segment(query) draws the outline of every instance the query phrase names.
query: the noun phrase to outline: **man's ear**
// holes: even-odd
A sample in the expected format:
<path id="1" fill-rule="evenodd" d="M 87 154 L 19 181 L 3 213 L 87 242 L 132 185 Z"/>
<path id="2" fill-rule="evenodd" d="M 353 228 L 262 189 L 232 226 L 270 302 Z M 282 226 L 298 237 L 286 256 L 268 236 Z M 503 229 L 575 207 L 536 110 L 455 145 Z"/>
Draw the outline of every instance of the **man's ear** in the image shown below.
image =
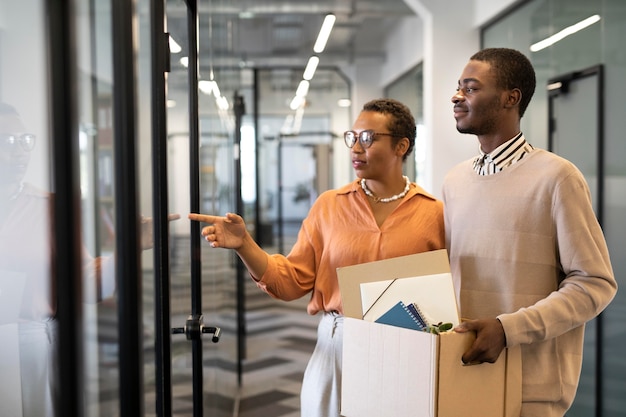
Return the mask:
<path id="1" fill-rule="evenodd" d="M 504 105 L 507 108 L 518 106 L 520 102 L 522 97 L 522 93 L 520 89 L 516 88 L 511 90 L 507 90 L 503 93 L 505 94 Z"/>

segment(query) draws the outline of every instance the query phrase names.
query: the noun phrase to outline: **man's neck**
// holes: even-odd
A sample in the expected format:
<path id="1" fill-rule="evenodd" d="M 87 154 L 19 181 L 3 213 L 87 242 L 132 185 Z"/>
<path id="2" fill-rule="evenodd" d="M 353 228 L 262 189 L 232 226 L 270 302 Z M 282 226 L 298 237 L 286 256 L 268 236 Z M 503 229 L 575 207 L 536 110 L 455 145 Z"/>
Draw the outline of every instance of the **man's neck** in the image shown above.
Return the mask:
<path id="1" fill-rule="evenodd" d="M 503 132 L 499 132 L 495 134 L 485 135 L 481 135 L 477 136 L 479 141 L 481 150 L 488 155 L 490 153 L 504 143 L 514 138 L 520 133 L 520 129 Z"/>

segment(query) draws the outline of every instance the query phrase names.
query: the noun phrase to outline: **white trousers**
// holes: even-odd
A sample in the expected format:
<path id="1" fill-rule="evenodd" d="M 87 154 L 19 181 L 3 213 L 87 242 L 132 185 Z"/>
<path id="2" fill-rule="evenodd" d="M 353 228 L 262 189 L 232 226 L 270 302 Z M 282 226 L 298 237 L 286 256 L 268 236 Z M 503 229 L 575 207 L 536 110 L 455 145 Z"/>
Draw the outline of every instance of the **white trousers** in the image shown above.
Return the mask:
<path id="1" fill-rule="evenodd" d="M 317 342 L 304 374 L 301 395 L 301 417 L 340 417 L 340 411 L 343 328 L 343 316 L 336 313 L 324 313 L 318 326 Z"/>
<path id="2" fill-rule="evenodd" d="M 20 342 L 20 357 L 23 413 L 23 417 L 50 417 L 54 415 L 52 392 L 54 373 L 54 349 L 56 334 L 56 323 L 52 320 L 48 321 L 21 323 L 19 332 Z"/>

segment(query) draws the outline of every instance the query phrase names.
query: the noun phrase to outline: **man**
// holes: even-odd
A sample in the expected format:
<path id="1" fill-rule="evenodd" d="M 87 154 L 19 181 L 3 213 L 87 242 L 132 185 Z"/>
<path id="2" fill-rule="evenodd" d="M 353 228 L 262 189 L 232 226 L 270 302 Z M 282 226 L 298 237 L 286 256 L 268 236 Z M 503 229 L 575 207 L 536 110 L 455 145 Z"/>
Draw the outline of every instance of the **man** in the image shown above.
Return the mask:
<path id="1" fill-rule="evenodd" d="M 585 323 L 599 314 L 613 298 L 617 289 L 604 236 L 593 211 L 589 189 L 581 173 L 572 163 L 547 151 L 535 148 L 526 141 L 520 129 L 520 121 L 533 95 L 536 83 L 534 69 L 528 59 L 518 51 L 504 48 L 490 48 L 474 54 L 462 72 L 456 93 L 452 98 L 458 132 L 476 135 L 480 144 L 480 155 L 453 168 L 445 178 L 443 188 L 446 235 L 453 277 L 462 317 L 469 319 L 455 329 L 459 332 L 476 331 L 477 339 L 461 358 L 467 363 L 494 362 L 505 347 L 522 346 L 522 417 L 562 417 L 572 404 L 580 376 Z"/>

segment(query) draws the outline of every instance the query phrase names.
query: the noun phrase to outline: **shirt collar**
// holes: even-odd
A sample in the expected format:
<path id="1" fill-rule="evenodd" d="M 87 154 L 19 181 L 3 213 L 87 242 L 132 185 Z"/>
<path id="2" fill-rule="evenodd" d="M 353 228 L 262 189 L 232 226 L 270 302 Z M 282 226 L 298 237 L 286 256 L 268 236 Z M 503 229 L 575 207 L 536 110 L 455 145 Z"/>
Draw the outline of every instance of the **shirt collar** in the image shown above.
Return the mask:
<path id="1" fill-rule="evenodd" d="M 498 172 L 523 158 L 525 154 L 530 152 L 533 148 L 525 139 L 521 131 L 516 136 L 500 145 L 490 153 L 486 153 L 479 147 L 479 156 L 474 159 L 473 167 L 475 171 L 481 175 L 486 175 Z"/>

